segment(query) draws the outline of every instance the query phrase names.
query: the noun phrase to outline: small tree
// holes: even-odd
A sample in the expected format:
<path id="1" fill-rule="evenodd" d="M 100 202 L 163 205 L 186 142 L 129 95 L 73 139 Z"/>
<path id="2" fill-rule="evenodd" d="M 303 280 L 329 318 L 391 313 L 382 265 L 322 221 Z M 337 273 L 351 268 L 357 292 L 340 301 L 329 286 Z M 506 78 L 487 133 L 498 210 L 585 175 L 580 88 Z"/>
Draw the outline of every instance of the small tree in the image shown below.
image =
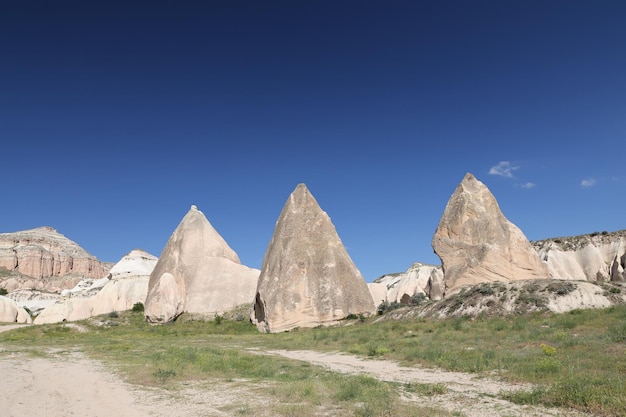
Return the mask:
<path id="1" fill-rule="evenodd" d="M 3 296 L 7 295 L 8 293 L 7 289 L 5 288 L 0 288 L 0 295 Z"/>

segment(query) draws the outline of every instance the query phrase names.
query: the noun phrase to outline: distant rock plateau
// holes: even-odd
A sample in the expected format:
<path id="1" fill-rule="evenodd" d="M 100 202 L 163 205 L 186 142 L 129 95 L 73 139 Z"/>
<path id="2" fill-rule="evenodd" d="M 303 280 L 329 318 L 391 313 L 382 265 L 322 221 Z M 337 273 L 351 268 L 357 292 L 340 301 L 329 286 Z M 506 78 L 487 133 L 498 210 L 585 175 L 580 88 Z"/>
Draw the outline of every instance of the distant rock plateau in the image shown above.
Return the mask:
<path id="1" fill-rule="evenodd" d="M 20 289 L 30 289 L 42 291 L 59 293 L 63 290 L 72 288 L 82 280 L 86 278 L 103 278 L 107 273 L 113 264 L 100 261 L 77 244 L 50 227 L 41 227 L 33 229 L 10 233 L 0 233 L 0 287 L 4 288 L 11 292 Z"/>

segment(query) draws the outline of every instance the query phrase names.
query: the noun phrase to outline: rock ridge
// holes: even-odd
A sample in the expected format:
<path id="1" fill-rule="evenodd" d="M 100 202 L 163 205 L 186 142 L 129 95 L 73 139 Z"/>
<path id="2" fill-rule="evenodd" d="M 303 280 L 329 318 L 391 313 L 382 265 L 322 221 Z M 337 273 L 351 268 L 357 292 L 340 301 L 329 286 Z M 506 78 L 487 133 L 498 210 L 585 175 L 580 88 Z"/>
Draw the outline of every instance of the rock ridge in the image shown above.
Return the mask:
<path id="1" fill-rule="evenodd" d="M 77 244 L 49 226 L 45 226 L 32 229 L 9 233 L 0 233 L 0 268 L 9 271 L 0 278 L 0 285 L 10 291 L 23 288 L 30 288 L 48 291 L 58 292 L 72 287 L 83 278 L 99 278 L 107 274 L 112 264 L 100 261 Z"/>

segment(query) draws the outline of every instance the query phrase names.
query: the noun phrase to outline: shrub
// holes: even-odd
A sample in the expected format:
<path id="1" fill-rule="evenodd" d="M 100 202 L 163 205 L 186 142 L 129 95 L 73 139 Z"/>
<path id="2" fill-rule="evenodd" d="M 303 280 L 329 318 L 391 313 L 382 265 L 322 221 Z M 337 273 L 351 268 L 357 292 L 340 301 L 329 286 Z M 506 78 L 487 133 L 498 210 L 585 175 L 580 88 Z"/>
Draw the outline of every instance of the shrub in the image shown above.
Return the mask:
<path id="1" fill-rule="evenodd" d="M 0 296 L 4 296 L 8 294 L 8 292 L 6 288 L 0 288 Z"/>
<path id="2" fill-rule="evenodd" d="M 573 282 L 569 282 L 553 281 L 546 287 L 547 291 L 552 292 L 558 295 L 565 295 L 575 290 L 576 286 Z"/>
<path id="3" fill-rule="evenodd" d="M 138 302 L 134 304 L 131 311 L 134 312 L 144 312 L 144 304 L 140 302 Z"/>
<path id="4" fill-rule="evenodd" d="M 414 295 L 410 297 L 410 304 L 415 305 L 419 305 L 427 300 L 427 298 L 426 294 L 422 293 L 417 293 L 419 294 L 414 294 Z"/>

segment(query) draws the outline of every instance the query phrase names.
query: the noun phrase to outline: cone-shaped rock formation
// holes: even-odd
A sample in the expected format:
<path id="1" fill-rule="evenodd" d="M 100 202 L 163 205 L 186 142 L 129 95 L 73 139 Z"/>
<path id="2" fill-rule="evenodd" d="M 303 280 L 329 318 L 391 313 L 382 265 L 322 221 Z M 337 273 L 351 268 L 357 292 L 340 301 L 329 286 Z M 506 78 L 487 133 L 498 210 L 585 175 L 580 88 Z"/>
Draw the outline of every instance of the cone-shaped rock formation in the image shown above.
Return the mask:
<path id="1" fill-rule="evenodd" d="M 435 252 L 441 259 L 443 268 L 446 294 L 453 292 L 463 286 L 492 281 L 504 281 L 541 278 L 549 278 L 549 273 L 530 243 L 520 229 L 505 218 L 498 205 L 497 201 L 486 186 L 472 175 L 467 173 L 448 202 L 433 238 L 432 245 Z"/>
<path id="2" fill-rule="evenodd" d="M 246 267 L 241 264 L 237 255 L 212 226 L 201 211 L 193 205 L 169 239 L 150 277 L 145 305 L 145 316 L 150 323 L 163 323 L 175 320 L 182 312 L 186 312 L 210 316 L 227 311 L 238 305 L 253 302 L 259 270 Z"/>
<path id="3" fill-rule="evenodd" d="M 305 185 L 300 183 L 289 197 L 276 224 L 274 233 L 265 255 L 251 318 L 261 332 L 280 332 L 299 327 L 312 327 L 331 324 L 352 314 L 369 314 L 375 310 L 374 302 L 363 277 L 350 258 L 329 217 L 320 207 Z"/>

